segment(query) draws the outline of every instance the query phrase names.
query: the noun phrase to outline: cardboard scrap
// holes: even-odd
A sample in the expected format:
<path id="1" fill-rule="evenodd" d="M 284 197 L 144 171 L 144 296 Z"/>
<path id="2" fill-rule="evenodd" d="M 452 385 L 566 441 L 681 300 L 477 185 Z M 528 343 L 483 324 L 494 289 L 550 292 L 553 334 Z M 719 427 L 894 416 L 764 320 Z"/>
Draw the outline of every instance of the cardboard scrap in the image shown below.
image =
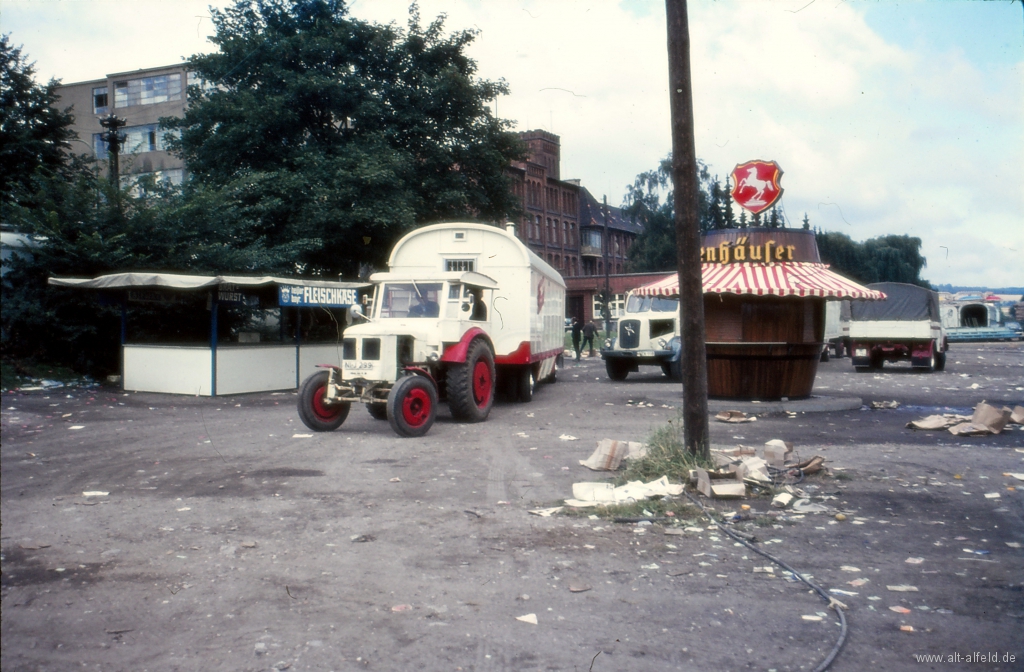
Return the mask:
<path id="1" fill-rule="evenodd" d="M 539 624 L 535 613 L 531 613 L 521 616 L 515 617 L 515 620 L 535 625 Z"/>
<path id="2" fill-rule="evenodd" d="M 1024 406 L 1017 405 L 1011 412 L 1010 421 L 1013 424 L 1024 425 Z"/>
<path id="3" fill-rule="evenodd" d="M 793 451 L 793 444 L 776 439 L 774 439 L 765 443 L 763 451 L 763 457 L 771 467 L 782 468 Z"/>
<path id="4" fill-rule="evenodd" d="M 752 422 L 757 420 L 757 416 L 748 416 L 745 412 L 734 410 L 728 410 L 717 413 L 715 417 L 719 422 L 734 423 L 739 423 Z"/>
<path id="5" fill-rule="evenodd" d="M 618 469 L 623 459 L 635 459 L 646 455 L 646 446 L 638 442 L 620 441 L 605 438 L 599 442 L 593 454 L 586 460 L 580 460 L 579 464 L 595 471 L 614 471 Z"/>
<path id="6" fill-rule="evenodd" d="M 695 472 L 698 491 L 706 497 L 725 498 L 738 498 L 746 495 L 746 485 L 737 478 L 721 478 L 722 474 L 716 474 L 717 478 L 713 479 L 710 473 L 701 468 L 697 468 L 690 473 Z"/>
<path id="7" fill-rule="evenodd" d="M 543 517 L 549 517 L 561 511 L 564 507 L 560 506 L 556 507 L 528 510 L 529 514 L 535 515 Z"/>
<path id="8" fill-rule="evenodd" d="M 892 400 L 894 401 L 873 401 L 870 405 L 872 409 L 897 409 L 900 405 L 898 401 Z"/>
<path id="9" fill-rule="evenodd" d="M 785 508 L 793 501 L 794 497 L 791 493 L 782 492 L 774 497 L 771 503 L 773 507 L 780 508 Z"/>
<path id="10" fill-rule="evenodd" d="M 1018 406 L 1013 411 L 1007 407 L 999 409 L 982 401 L 976 406 L 972 415 L 968 416 L 954 414 L 932 415 L 909 423 L 905 426 L 912 429 L 937 430 L 947 429 L 951 433 L 957 436 L 978 436 L 1001 433 L 1007 424 L 1013 422 L 1014 415 L 1020 408 L 1020 417 L 1024 421 L 1024 408 Z"/>
<path id="11" fill-rule="evenodd" d="M 647 483 L 632 481 L 615 488 L 611 483 L 593 482 L 582 482 L 573 484 L 573 498 L 565 500 L 565 504 L 576 508 L 622 503 L 628 503 L 659 496 L 677 496 L 683 493 L 683 484 L 670 484 L 666 475 Z"/>

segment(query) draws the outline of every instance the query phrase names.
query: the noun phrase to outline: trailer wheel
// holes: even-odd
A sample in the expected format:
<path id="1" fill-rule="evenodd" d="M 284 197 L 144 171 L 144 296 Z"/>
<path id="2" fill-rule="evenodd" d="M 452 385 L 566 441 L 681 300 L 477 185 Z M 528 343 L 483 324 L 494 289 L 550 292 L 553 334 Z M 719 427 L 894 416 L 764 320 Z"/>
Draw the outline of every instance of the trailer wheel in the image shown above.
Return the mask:
<path id="1" fill-rule="evenodd" d="M 517 383 L 517 401 L 524 403 L 528 403 L 532 401 L 534 391 L 536 382 L 532 367 L 527 366 L 522 368 L 518 374 L 519 376 Z"/>
<path id="2" fill-rule="evenodd" d="M 625 362 L 614 359 L 606 359 L 606 370 L 607 374 L 612 380 L 619 381 L 625 380 L 627 378 L 629 371 L 628 367 Z"/>
<path id="3" fill-rule="evenodd" d="M 830 361 L 830 353 L 829 349 L 828 344 L 825 344 L 822 350 L 819 358 L 820 362 L 826 362 Z"/>
<path id="4" fill-rule="evenodd" d="M 382 402 L 375 402 L 366 404 L 366 407 L 369 413 L 375 420 L 386 421 L 387 419 L 387 401 Z"/>
<path id="5" fill-rule="evenodd" d="M 834 347 L 835 353 L 835 358 L 843 358 L 845 353 L 844 350 L 845 350 L 843 340 L 837 340 Z"/>
<path id="6" fill-rule="evenodd" d="M 423 376 L 410 375 L 399 379 L 390 391 L 386 405 L 387 418 L 393 430 L 401 437 L 419 437 L 427 433 L 436 419 L 437 392 L 432 382 Z"/>
<path id="7" fill-rule="evenodd" d="M 298 412 L 301 420 L 310 429 L 320 432 L 333 431 L 343 424 L 349 413 L 350 407 L 349 403 L 326 404 L 324 399 L 329 378 L 329 372 L 322 371 L 309 376 L 303 383 L 298 396 Z"/>
<path id="8" fill-rule="evenodd" d="M 466 422 L 479 422 L 486 419 L 493 404 L 494 396 L 495 366 L 490 348 L 484 339 L 478 339 L 470 343 L 465 363 L 448 368 L 448 402 L 454 419 Z"/>
<path id="9" fill-rule="evenodd" d="M 944 371 L 946 363 L 946 352 L 942 352 L 935 355 L 935 371 Z"/>

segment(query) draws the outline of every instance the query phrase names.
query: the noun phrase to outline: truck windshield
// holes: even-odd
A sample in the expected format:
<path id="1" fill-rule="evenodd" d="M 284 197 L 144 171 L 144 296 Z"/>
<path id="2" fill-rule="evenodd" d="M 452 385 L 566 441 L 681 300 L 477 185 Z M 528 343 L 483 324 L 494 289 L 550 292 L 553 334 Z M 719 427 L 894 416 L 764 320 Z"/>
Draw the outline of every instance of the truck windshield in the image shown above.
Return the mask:
<path id="1" fill-rule="evenodd" d="M 631 294 L 628 299 L 626 308 L 626 312 L 631 313 L 639 313 L 651 311 L 656 312 L 676 312 L 678 309 L 678 300 L 656 296 L 653 297 Z"/>
<path id="2" fill-rule="evenodd" d="M 419 318 L 438 317 L 440 312 L 439 301 L 444 283 L 436 282 L 411 282 L 387 283 L 382 288 L 381 295 L 380 318 Z"/>

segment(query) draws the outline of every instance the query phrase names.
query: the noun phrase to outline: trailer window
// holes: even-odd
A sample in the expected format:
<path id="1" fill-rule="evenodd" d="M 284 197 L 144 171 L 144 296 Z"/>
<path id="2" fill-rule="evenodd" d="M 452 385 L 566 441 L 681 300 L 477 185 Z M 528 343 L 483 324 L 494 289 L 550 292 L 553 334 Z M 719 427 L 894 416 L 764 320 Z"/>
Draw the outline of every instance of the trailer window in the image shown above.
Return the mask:
<path id="1" fill-rule="evenodd" d="M 383 286 L 380 313 L 380 318 L 433 317 L 438 317 L 440 310 L 439 305 L 443 284 L 439 282 L 408 282 L 406 283 L 388 283 Z"/>

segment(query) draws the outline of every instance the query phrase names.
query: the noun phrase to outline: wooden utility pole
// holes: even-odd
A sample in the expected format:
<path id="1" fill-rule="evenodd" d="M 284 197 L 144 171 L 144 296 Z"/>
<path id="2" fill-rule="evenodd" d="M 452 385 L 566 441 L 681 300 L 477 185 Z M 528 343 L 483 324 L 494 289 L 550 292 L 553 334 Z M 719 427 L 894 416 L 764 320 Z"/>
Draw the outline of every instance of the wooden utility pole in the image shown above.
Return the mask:
<path id="1" fill-rule="evenodd" d="M 610 289 L 610 281 L 609 277 L 610 271 L 610 245 L 608 225 L 609 223 L 609 214 L 606 195 L 603 196 L 603 218 L 604 222 L 603 235 L 604 288 L 603 292 L 602 311 L 602 316 L 604 320 L 605 332 L 606 338 L 610 329 L 610 320 L 611 316 L 609 303 L 611 298 Z"/>
<path id="2" fill-rule="evenodd" d="M 672 162 L 680 303 L 682 353 L 684 446 L 689 453 L 709 457 L 709 433 L 707 391 L 707 373 L 700 245 L 698 186 L 692 97 L 689 36 L 686 0 L 666 0 L 671 112 Z"/>

